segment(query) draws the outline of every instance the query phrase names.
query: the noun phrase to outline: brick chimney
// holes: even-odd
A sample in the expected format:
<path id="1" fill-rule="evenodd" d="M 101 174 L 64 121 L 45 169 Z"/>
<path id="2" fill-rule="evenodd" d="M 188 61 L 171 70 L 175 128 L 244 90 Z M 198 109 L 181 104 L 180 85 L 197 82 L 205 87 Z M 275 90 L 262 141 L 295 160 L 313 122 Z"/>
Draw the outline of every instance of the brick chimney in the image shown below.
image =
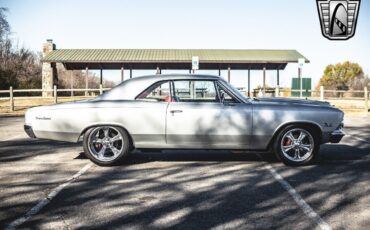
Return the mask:
<path id="1" fill-rule="evenodd" d="M 56 45 L 54 44 L 52 39 L 47 39 L 45 43 L 43 43 L 43 57 L 44 57 L 50 52 L 54 50 L 56 50 Z"/>

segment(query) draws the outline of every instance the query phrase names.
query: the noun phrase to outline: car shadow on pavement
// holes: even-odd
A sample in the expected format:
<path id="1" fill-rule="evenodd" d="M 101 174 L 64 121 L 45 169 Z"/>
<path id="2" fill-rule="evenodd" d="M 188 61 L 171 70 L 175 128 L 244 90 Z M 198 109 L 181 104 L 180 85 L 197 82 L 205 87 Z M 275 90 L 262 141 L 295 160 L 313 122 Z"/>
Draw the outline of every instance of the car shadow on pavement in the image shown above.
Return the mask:
<path id="1" fill-rule="evenodd" d="M 262 159 L 253 152 L 246 152 L 238 151 L 238 152 L 222 150 L 173 150 L 151 151 L 142 151 L 139 150 L 132 152 L 126 161 L 122 165 L 138 164 L 152 162 L 156 161 L 169 162 L 201 162 L 205 161 L 214 162 L 225 162 L 242 161 L 246 163 L 260 162 Z M 265 156 L 264 160 L 270 162 L 276 162 L 277 160 L 273 154 L 261 153 Z"/>
<path id="2" fill-rule="evenodd" d="M 61 151 L 81 146 L 78 144 L 70 143 L 55 141 L 46 140 L 23 138 L 25 139 L 20 139 L 0 142 L 0 162 L 15 161 L 21 160 L 27 158 L 40 155 L 55 154 L 55 151 Z"/>
<path id="3" fill-rule="evenodd" d="M 370 142 L 363 141 L 359 140 L 354 140 L 351 145 L 345 144 L 326 144 L 321 146 L 319 156 L 316 164 L 341 164 L 341 162 L 345 164 L 354 161 L 362 160 L 367 159 L 369 160 L 370 154 Z"/>

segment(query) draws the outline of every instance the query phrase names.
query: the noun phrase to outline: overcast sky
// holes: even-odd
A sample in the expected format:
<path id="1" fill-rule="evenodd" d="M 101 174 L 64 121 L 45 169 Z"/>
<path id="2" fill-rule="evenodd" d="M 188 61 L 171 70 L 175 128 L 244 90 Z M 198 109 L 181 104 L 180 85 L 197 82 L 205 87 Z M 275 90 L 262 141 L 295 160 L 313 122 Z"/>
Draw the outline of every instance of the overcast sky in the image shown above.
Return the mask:
<path id="1" fill-rule="evenodd" d="M 318 82 L 326 65 L 332 63 L 342 62 L 348 60 L 359 63 L 368 75 L 370 71 L 370 0 L 362 1 L 355 38 L 345 41 L 330 41 L 322 36 L 315 0 L 221 0 L 190 0 L 184 1 L 166 0 L 137 0 L 133 1 L 115 0 L 65 0 L 61 1 L 53 0 L 0 0 L 0 6 L 9 7 L 8 20 L 12 28 L 14 38 L 18 39 L 19 44 L 36 51 L 41 51 L 42 43 L 49 38 L 53 39 L 58 48 L 159 48 L 240 49 L 296 49 L 311 61 L 303 70 L 304 77 L 312 77 L 314 85 Z M 291 86 L 291 77 L 297 76 L 297 64 L 290 64 L 281 74 L 281 85 Z M 232 71 L 232 83 L 238 87 L 247 86 L 246 71 Z M 252 77 L 252 87 L 262 83 L 262 72 L 253 70 Z M 105 76 L 112 80 L 120 80 L 120 75 L 118 71 L 105 71 Z M 267 81 L 271 86 L 276 84 L 276 71 L 268 71 Z M 150 74 L 154 71 L 134 71 L 134 75 Z M 217 71 L 199 71 L 203 73 L 217 74 Z M 167 73 L 173 71 L 163 71 Z"/>

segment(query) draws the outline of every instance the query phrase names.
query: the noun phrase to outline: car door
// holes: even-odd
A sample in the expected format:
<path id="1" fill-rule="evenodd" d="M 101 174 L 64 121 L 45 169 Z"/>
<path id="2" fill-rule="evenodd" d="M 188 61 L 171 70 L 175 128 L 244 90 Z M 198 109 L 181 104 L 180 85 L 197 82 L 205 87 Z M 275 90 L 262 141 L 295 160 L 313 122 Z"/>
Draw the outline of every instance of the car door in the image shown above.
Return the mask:
<path id="1" fill-rule="evenodd" d="M 167 109 L 166 130 L 166 137 L 167 143 L 170 147 L 183 148 L 221 148 L 241 149 L 248 148 L 252 128 L 251 109 L 251 105 L 240 102 L 234 98 L 224 89 L 220 88 L 217 82 L 213 80 L 180 80 L 173 81 L 172 85 L 174 100 L 170 102 Z M 221 90 L 226 94 L 225 99 L 229 97 L 231 101 L 220 102 L 220 96 Z"/>
<path id="2" fill-rule="evenodd" d="M 166 124 L 166 117 L 167 107 L 169 103 L 169 99 L 171 98 L 170 89 L 170 81 L 161 81 L 151 86 L 139 95 L 136 99 L 135 105 L 131 109 L 126 109 L 122 112 L 129 113 L 131 118 L 127 125 L 130 128 L 131 134 L 135 141 L 135 147 L 140 148 L 162 148 L 166 146 L 165 128 Z"/>

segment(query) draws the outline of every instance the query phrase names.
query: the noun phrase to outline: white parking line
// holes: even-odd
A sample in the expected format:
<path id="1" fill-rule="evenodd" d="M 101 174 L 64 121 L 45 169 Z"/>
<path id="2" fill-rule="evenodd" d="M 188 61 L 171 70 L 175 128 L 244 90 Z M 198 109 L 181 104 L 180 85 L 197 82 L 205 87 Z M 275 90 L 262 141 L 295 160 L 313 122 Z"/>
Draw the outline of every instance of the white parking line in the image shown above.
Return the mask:
<path id="1" fill-rule="evenodd" d="M 65 182 L 65 183 L 61 184 L 52 190 L 46 197 L 42 199 L 32 208 L 24 215 L 15 220 L 8 225 L 5 229 L 7 230 L 11 230 L 15 229 L 35 215 L 55 197 L 56 197 L 59 192 L 69 185 L 84 173 L 94 164 L 90 163 L 86 165 L 80 170 Z"/>
<path id="2" fill-rule="evenodd" d="M 271 165 L 267 164 L 263 167 L 271 173 L 275 180 L 279 182 L 282 187 L 289 193 L 297 204 L 308 217 L 312 220 L 323 230 L 331 230 L 332 228 L 312 209 L 298 193 L 287 181 L 283 179 L 283 178 Z M 262 159 L 262 158 L 258 153 L 257 155 Z"/>

